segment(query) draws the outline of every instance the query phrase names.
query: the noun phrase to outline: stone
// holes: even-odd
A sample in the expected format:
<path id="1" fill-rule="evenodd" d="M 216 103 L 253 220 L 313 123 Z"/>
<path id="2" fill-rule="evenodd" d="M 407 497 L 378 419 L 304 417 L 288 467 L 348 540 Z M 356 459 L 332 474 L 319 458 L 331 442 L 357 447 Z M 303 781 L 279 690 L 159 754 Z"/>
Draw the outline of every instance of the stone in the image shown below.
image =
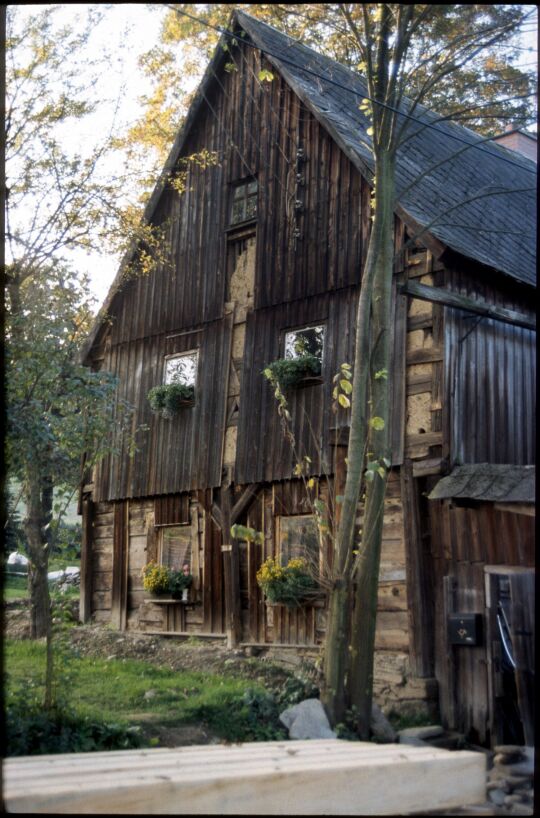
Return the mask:
<path id="1" fill-rule="evenodd" d="M 532 776 L 526 776 L 508 775 L 507 780 L 510 786 L 514 789 L 520 789 L 529 787 Z"/>
<path id="2" fill-rule="evenodd" d="M 372 705 L 371 720 L 370 727 L 372 735 L 381 742 L 392 743 L 398 741 L 398 735 L 385 716 L 380 708 L 374 702 Z"/>
<path id="3" fill-rule="evenodd" d="M 506 797 L 506 793 L 502 790 L 497 788 L 489 791 L 488 797 L 490 801 L 499 806 L 503 805 Z"/>
<path id="4" fill-rule="evenodd" d="M 439 725 L 430 725 L 426 726 L 407 728 L 399 731 L 400 742 L 403 737 L 413 737 L 421 739 L 427 739 L 437 737 L 444 733 L 444 728 Z"/>
<path id="5" fill-rule="evenodd" d="M 506 755 L 513 755 L 517 754 L 524 755 L 524 747 L 517 745 L 498 745 L 494 747 L 494 753 L 500 753 Z"/>
<path id="6" fill-rule="evenodd" d="M 298 704 L 288 708 L 280 714 L 279 718 L 281 722 L 289 731 L 289 737 L 292 739 L 306 739 L 337 738 L 336 733 L 331 729 L 323 706 L 319 699 L 312 698 L 304 700 Z"/>
<path id="7" fill-rule="evenodd" d="M 505 796 L 504 801 L 505 806 L 511 806 L 515 804 L 520 804 L 524 802 L 520 794 L 510 794 Z"/>
<path id="8" fill-rule="evenodd" d="M 157 692 L 155 689 L 151 689 L 147 691 L 146 691 L 144 695 L 144 700 L 149 700 L 154 698 L 157 696 Z"/>
<path id="9" fill-rule="evenodd" d="M 412 736 L 407 737 L 407 736 L 403 737 L 399 734 L 399 743 L 408 745 L 425 747 L 428 745 L 422 739 Z"/>
<path id="10" fill-rule="evenodd" d="M 517 762 L 521 761 L 523 755 L 519 754 L 512 755 L 508 754 L 498 753 L 494 756 L 494 764 L 507 766 L 512 765 Z"/>
<path id="11" fill-rule="evenodd" d="M 512 765 L 512 769 L 511 770 L 512 774 L 534 776 L 534 748 L 530 747 L 526 747 L 524 751 L 524 759 Z"/>

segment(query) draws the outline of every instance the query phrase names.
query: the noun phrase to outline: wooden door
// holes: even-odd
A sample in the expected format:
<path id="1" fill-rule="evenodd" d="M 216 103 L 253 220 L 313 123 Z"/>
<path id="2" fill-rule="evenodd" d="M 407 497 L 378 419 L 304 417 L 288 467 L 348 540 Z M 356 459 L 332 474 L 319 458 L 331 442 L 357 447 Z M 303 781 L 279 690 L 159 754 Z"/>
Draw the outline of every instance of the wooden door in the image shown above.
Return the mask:
<path id="1" fill-rule="evenodd" d="M 509 743 L 523 743 L 534 747 L 534 685 L 535 665 L 534 632 L 535 570 L 511 566 L 486 566 L 486 610 L 487 638 L 486 642 L 488 669 L 490 728 L 492 744 Z"/>

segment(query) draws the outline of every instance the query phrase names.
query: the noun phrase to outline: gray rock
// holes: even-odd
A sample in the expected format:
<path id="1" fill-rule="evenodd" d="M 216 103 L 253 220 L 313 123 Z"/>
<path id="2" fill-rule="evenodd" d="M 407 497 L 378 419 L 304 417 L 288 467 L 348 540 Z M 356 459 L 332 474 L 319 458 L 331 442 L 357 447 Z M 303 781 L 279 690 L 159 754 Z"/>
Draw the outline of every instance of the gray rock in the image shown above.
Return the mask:
<path id="1" fill-rule="evenodd" d="M 147 691 L 146 691 L 144 695 L 144 700 L 149 700 L 154 698 L 157 696 L 157 692 L 155 689 L 151 689 Z"/>
<path id="2" fill-rule="evenodd" d="M 397 734 L 379 707 L 374 703 L 372 704 L 371 721 L 370 727 L 373 736 L 380 741 L 390 743 L 397 742 L 398 738 Z"/>
<path id="3" fill-rule="evenodd" d="M 444 733 L 444 728 L 439 725 L 430 725 L 426 726 L 407 728 L 400 731 L 399 732 L 400 741 L 402 741 L 402 737 L 413 737 L 421 739 L 427 739 L 437 737 Z"/>
<path id="4" fill-rule="evenodd" d="M 511 774 L 532 776 L 534 773 L 534 748 L 530 747 L 526 747 L 524 750 L 524 760 L 516 763 L 512 765 Z"/>
<path id="5" fill-rule="evenodd" d="M 517 754 L 524 755 L 524 747 L 517 745 L 498 745 L 494 747 L 494 752 L 503 754 L 508 755 L 513 755 Z"/>
<path id="6" fill-rule="evenodd" d="M 499 806 L 503 805 L 505 800 L 506 794 L 503 790 L 499 789 L 494 789 L 489 792 L 488 797 L 490 801 Z"/>
<path id="7" fill-rule="evenodd" d="M 399 734 L 399 743 L 414 746 L 421 746 L 425 747 L 428 745 L 423 740 L 414 736 L 407 736 L 403 737 Z"/>
<path id="8" fill-rule="evenodd" d="M 279 719 L 289 731 L 289 737 L 292 739 L 302 739 L 337 738 L 336 733 L 332 731 L 322 704 L 319 699 L 306 699 L 298 704 L 288 708 L 280 714 Z"/>

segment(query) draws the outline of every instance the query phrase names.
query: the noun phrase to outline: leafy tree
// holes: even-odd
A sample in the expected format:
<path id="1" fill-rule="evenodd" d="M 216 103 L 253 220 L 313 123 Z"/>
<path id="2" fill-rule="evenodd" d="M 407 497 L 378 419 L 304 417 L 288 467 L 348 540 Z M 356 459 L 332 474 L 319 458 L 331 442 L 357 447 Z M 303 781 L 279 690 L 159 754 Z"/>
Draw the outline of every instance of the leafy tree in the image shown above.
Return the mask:
<path id="1" fill-rule="evenodd" d="M 523 69 L 516 64 L 521 54 L 517 30 L 530 11 L 525 5 L 462 5 L 434 6 L 422 29 L 417 32 L 408 57 L 416 60 L 415 72 L 410 74 L 412 96 L 430 80 L 430 43 L 438 43 L 441 54 L 459 38 L 467 39 L 471 29 L 480 20 L 485 28 L 501 29 L 508 26 L 498 41 L 487 45 L 465 64 L 443 76 L 424 93 L 424 104 L 443 116 L 449 116 L 488 136 L 501 132 L 509 122 L 524 127 L 535 121 L 534 94 L 536 87 L 536 71 L 534 63 Z M 141 67 L 153 83 L 153 92 L 142 98 L 143 114 L 118 144 L 128 151 L 132 161 L 145 159 L 144 167 L 148 168 L 151 155 L 155 163 L 150 173 L 145 173 L 143 182 L 148 187 L 160 171 L 192 98 L 196 80 L 200 79 L 202 68 L 211 57 L 220 36 L 219 29 L 227 28 L 232 8 L 227 4 L 174 4 L 164 17 L 160 41 L 141 57 Z M 363 55 L 355 36 L 344 20 L 338 4 L 237 4 L 236 7 L 274 26 L 286 34 L 354 69 L 363 63 Z M 351 9 L 351 20 L 361 17 L 361 4 Z"/>
<path id="2" fill-rule="evenodd" d="M 324 662 L 325 678 L 324 701 L 334 723 L 342 719 L 347 704 L 357 713 L 357 728 L 362 738 L 369 735 L 373 681 L 373 662 L 378 585 L 385 493 L 391 454 L 389 434 L 389 386 L 391 321 L 391 291 L 394 255 L 393 229 L 396 194 L 396 153 L 411 128 L 410 120 L 395 114 L 405 106 L 409 115 L 460 68 L 468 67 L 485 48 L 493 48 L 514 30 L 515 18 L 511 12 L 492 20 L 478 7 L 474 16 L 461 6 L 406 6 L 395 4 L 341 4 L 340 13 L 360 51 L 368 89 L 363 107 L 370 117 L 374 170 L 371 230 L 357 313 L 354 373 L 350 398 L 351 412 L 347 476 L 334 556 L 337 576 L 330 598 Z M 354 545 L 356 510 L 365 487 L 364 518 L 360 544 Z M 467 17 L 467 29 L 456 34 L 451 22 L 463 12 Z M 417 66 L 425 67 L 425 79 L 417 86 Z"/>
<path id="3" fill-rule="evenodd" d="M 6 63 L 7 87 L 5 131 L 7 192 L 6 201 L 7 252 L 6 277 L 6 377 L 7 431 L 6 449 L 8 474 L 20 482 L 26 509 L 24 528 L 30 561 L 31 633 L 35 638 L 50 634 L 50 609 L 47 579 L 48 559 L 65 507 L 80 481 L 82 455 L 91 450 L 93 459 L 103 456 L 107 429 L 125 421 L 124 406 L 112 411 L 115 382 L 110 375 L 84 369 L 77 361 L 78 347 L 88 330 L 93 314 L 86 281 L 75 275 L 68 260 L 73 249 L 90 249 L 94 241 L 109 234 L 114 216 L 102 206 L 103 200 L 117 192 L 121 178 L 106 179 L 101 169 L 110 141 L 85 152 L 81 147 L 69 148 L 68 130 L 94 110 L 91 91 L 95 74 L 84 53 L 89 34 L 102 12 L 90 6 L 81 34 L 57 22 L 58 7 L 48 6 L 38 14 L 21 16 L 21 9 L 12 6 L 7 9 Z M 52 499 L 56 488 L 56 506 Z"/>

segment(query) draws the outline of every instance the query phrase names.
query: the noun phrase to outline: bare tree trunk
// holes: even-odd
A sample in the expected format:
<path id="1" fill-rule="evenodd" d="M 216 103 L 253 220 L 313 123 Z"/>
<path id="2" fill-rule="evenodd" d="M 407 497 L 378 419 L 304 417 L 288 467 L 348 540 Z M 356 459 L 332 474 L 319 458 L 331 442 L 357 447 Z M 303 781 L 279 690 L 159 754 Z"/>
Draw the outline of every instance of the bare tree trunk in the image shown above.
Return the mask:
<path id="1" fill-rule="evenodd" d="M 43 528 L 47 521 L 48 513 L 44 514 L 42 491 L 42 481 L 37 470 L 29 470 L 24 491 L 27 511 L 24 526 L 30 556 L 29 575 L 30 605 L 30 622 L 31 638 L 41 638 L 47 635 L 50 616 L 50 603 L 47 574 L 48 566 L 48 550 L 46 537 L 43 536 Z"/>
<path id="2" fill-rule="evenodd" d="M 371 718 L 375 635 L 379 571 L 386 486 L 391 454 L 389 442 L 389 394 L 391 315 L 391 294 L 393 267 L 394 160 L 391 152 L 383 151 L 377 159 L 377 186 L 376 219 L 377 227 L 372 234 L 375 274 L 373 283 L 370 369 L 371 381 L 371 420 L 369 432 L 369 460 L 378 464 L 373 471 L 373 480 L 367 484 L 364 520 L 356 576 L 356 591 L 352 622 L 351 647 L 351 665 L 349 677 L 349 690 L 350 702 L 356 709 L 358 730 L 362 738 L 368 738 Z"/>

